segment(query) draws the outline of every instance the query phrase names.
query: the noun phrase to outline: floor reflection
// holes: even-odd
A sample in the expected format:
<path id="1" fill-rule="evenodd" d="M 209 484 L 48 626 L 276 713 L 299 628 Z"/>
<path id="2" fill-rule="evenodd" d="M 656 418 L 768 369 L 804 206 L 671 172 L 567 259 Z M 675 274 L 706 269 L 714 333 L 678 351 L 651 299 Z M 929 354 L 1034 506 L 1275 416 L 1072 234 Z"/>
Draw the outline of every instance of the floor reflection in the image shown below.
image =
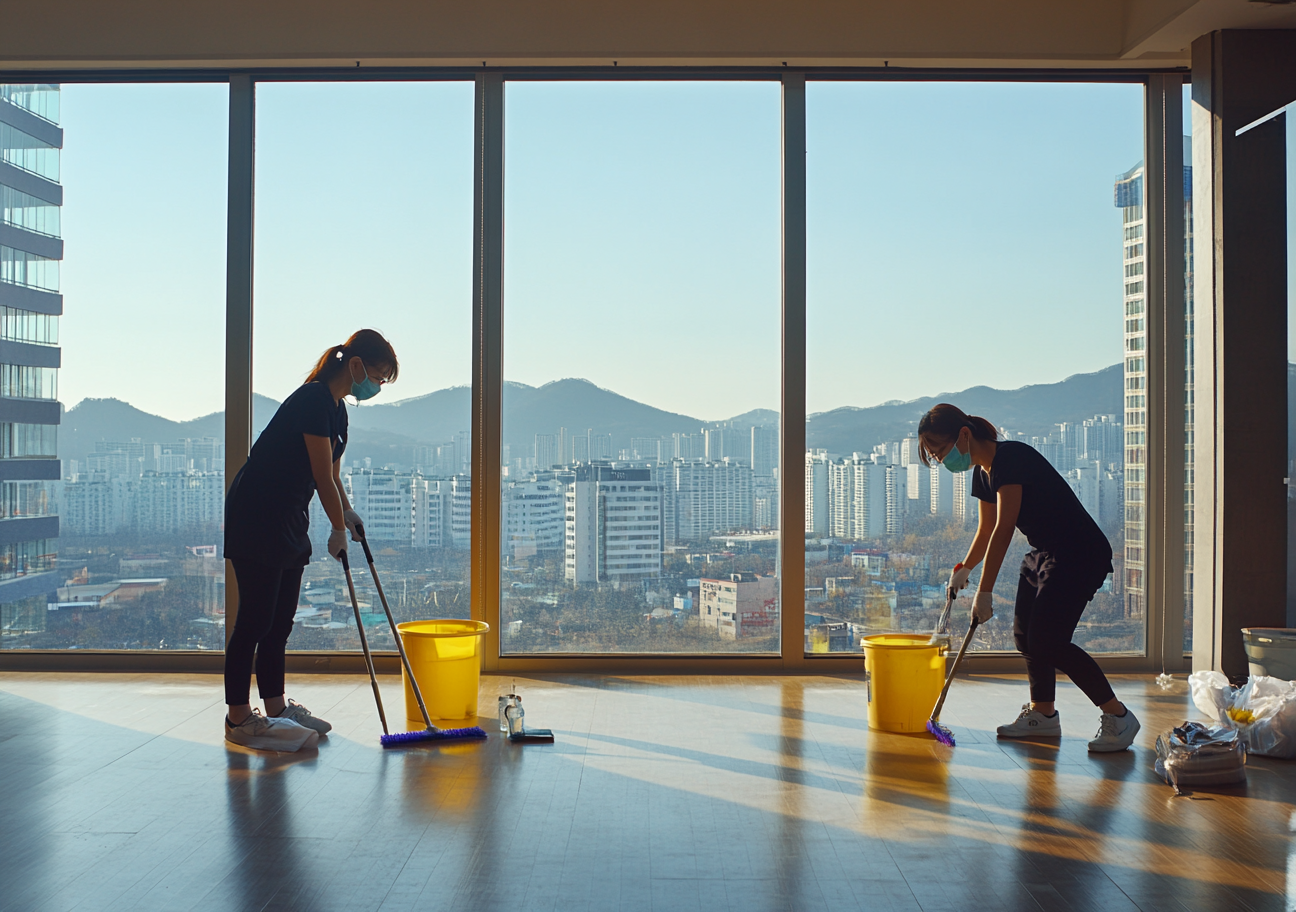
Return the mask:
<path id="1" fill-rule="evenodd" d="M 1135 752 L 1091 757 L 1082 738 L 997 742 L 992 735 L 997 714 L 1023 683 L 961 682 L 945 712 L 960 728 L 960 746 L 948 749 L 931 738 L 866 731 L 860 682 L 827 678 L 617 678 L 611 688 L 539 679 L 525 681 L 529 716 L 558 735 L 555 745 L 512 746 L 493 728 L 488 740 L 381 749 L 367 679 L 348 690 L 332 678 L 334 734 L 313 753 L 275 755 L 230 748 L 219 741 L 219 686 L 182 678 L 188 689 L 211 687 L 213 700 L 160 735 L 14 697 L 0 674 L 0 761 L 8 777 L 0 795 L 0 909 L 235 909 L 672 910 L 992 909 L 1194 910 L 1287 908 L 1296 874 L 1290 843 L 1296 796 L 1296 764 L 1252 757 L 1249 788 L 1179 798 L 1150 772 L 1154 733 L 1192 713 L 1188 703 L 1139 703 L 1142 680 L 1117 681 L 1146 723 Z M 151 676 L 141 696 L 138 678 L 95 676 L 95 699 L 107 706 L 147 699 L 170 711 L 165 680 Z M 1058 695 L 1069 717 L 1088 711 L 1081 695 L 1064 687 Z M 309 679 L 293 682 L 305 701 L 328 705 Z M 492 699 L 500 681 L 484 680 L 482 692 Z"/>

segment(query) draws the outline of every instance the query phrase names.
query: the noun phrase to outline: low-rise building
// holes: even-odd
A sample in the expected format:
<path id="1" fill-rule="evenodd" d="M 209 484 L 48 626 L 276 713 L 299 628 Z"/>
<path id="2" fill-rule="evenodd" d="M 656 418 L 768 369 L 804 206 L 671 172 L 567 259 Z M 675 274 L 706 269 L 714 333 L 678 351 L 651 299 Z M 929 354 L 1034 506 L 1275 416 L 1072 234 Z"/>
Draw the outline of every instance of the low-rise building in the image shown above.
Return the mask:
<path id="1" fill-rule="evenodd" d="M 701 578 L 699 590 L 699 619 L 702 624 L 713 628 L 723 637 L 731 639 L 773 635 L 778 632 L 779 616 L 777 578 L 773 575 L 762 575 L 751 573 L 734 573 L 723 579 Z"/>

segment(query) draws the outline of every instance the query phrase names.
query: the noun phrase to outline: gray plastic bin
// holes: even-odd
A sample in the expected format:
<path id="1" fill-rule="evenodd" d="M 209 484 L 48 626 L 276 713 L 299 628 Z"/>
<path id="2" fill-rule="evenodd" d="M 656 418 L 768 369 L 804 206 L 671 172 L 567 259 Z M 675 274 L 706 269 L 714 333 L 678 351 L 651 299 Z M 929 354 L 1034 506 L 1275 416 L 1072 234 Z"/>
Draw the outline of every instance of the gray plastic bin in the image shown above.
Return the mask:
<path id="1" fill-rule="evenodd" d="M 1252 675 L 1267 675 L 1286 680 L 1296 680 L 1296 628 L 1242 628 L 1244 643 L 1249 662 L 1249 670 Z"/>

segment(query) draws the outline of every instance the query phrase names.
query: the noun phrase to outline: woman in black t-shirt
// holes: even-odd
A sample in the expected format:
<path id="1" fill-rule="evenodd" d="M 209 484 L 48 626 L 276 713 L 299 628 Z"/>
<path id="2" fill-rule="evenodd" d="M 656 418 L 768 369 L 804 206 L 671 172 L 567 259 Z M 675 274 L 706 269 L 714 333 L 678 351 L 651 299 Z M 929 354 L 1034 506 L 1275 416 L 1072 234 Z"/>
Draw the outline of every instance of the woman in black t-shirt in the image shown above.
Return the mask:
<path id="1" fill-rule="evenodd" d="M 1062 669 L 1102 712 L 1099 732 L 1089 743 L 1090 751 L 1118 751 L 1130 747 L 1140 727 L 1138 720 L 1115 696 L 1109 682 L 1093 658 L 1070 640 L 1085 608 L 1112 569 L 1110 543 L 1059 472 L 1033 447 L 1014 441 L 999 442 L 996 428 L 986 419 L 968 415 L 951 404 L 936 405 L 919 423 L 920 456 L 926 466 L 938 461 L 956 474 L 973 468 L 971 493 L 979 502 L 979 524 L 965 560 L 954 568 L 947 591 L 954 595 L 967 584 L 971 570 L 984 560 L 971 614 L 982 623 L 993 617 L 993 588 L 1015 530 L 1023 532 L 1032 548 L 1022 562 L 1014 613 L 1014 636 L 1018 649 L 1026 658 L 1031 698 L 1014 722 L 997 728 L 998 737 L 1061 736 L 1060 718 L 1055 708 L 1055 670 Z"/>
<path id="2" fill-rule="evenodd" d="M 252 447 L 249 457 L 232 482 L 227 498 L 224 555 L 233 563 L 239 596 L 236 622 L 226 650 L 224 683 L 228 708 L 224 735 L 230 742 L 257 749 L 293 751 L 312 746 L 332 727 L 295 701 L 285 701 L 285 648 L 293 626 L 303 570 L 312 555 L 308 534 L 310 499 L 316 492 L 332 526 L 326 549 L 336 559 L 346 550 L 346 532 L 362 520 L 351 508 L 340 478 L 340 459 L 346 447 L 348 426 L 344 395 L 363 400 L 376 395 L 383 384 L 396 380 L 399 365 L 392 346 L 375 330 L 360 330 L 343 344 L 330 348 L 321 357 L 304 384 L 284 401 Z M 254 653 L 258 688 L 266 710 L 265 716 L 251 708 L 249 698 Z"/>

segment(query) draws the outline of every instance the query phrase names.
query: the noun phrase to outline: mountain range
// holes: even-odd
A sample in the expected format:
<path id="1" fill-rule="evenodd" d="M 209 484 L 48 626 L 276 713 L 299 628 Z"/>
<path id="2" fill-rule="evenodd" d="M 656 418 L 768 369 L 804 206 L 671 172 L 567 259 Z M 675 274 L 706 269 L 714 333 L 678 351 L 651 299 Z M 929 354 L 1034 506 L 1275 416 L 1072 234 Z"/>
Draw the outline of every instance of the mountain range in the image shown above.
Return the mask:
<path id="1" fill-rule="evenodd" d="M 998 390 L 983 386 L 903 402 L 893 401 L 870 407 L 846 407 L 811 415 L 807 420 L 807 446 L 845 455 L 914 433 L 920 415 L 939 401 L 952 401 L 967 411 L 1027 435 L 1045 436 L 1055 423 L 1078 421 L 1100 414 L 1122 413 L 1122 372 L 1120 364 L 1092 373 L 1074 375 L 1058 383 L 1032 385 L 1013 390 Z M 564 426 L 570 435 L 591 428 L 598 434 L 612 434 L 614 450 L 630 446 L 631 437 L 662 437 L 677 433 L 693 433 L 722 423 L 662 410 L 626 397 L 582 379 L 562 379 L 537 387 L 507 382 L 503 392 L 504 440 L 515 456 L 530 455 L 536 434 L 552 434 Z M 453 387 L 403 401 L 350 407 L 351 459 L 372 458 L 375 464 L 412 462 L 411 447 L 441 444 L 470 427 L 471 395 L 469 387 Z M 224 436 L 223 411 L 179 423 L 145 412 L 117 399 L 85 399 L 64 413 L 58 449 L 63 459 L 84 459 L 98 441 L 139 439 L 164 443 L 187 437 Z M 777 426 L 778 412 L 770 409 L 757 409 L 726 420 L 736 427 Z M 254 396 L 254 431 L 259 433 L 279 405 L 273 398 Z"/>

